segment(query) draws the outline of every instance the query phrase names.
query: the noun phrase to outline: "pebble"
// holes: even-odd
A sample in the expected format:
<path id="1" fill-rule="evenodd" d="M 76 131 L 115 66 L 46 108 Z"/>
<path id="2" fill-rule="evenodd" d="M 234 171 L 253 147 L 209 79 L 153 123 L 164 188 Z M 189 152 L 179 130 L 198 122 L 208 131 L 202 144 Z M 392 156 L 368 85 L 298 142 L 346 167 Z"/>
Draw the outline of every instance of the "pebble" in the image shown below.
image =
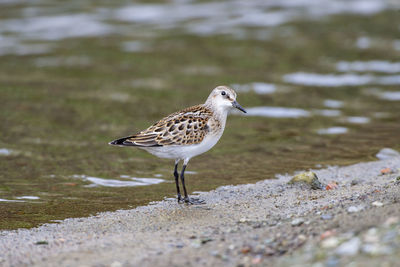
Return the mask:
<path id="1" fill-rule="evenodd" d="M 360 183 L 360 180 L 356 179 L 353 179 L 350 184 L 352 185 L 350 186 L 354 186 Z"/>
<path id="2" fill-rule="evenodd" d="M 337 257 L 332 256 L 328 258 L 325 264 L 326 267 L 335 267 L 339 265 L 340 261 Z"/>
<path id="3" fill-rule="evenodd" d="M 336 232 L 335 230 L 328 230 L 326 231 L 320 235 L 320 239 L 322 240 L 333 236 L 337 233 Z"/>
<path id="4" fill-rule="evenodd" d="M 319 180 L 317 176 L 314 172 L 308 171 L 310 172 L 305 172 L 295 175 L 289 182 L 289 184 L 298 183 L 306 183 L 310 185 L 312 190 L 323 189 L 324 187 L 320 181 Z"/>
<path id="5" fill-rule="evenodd" d="M 213 250 L 211 252 L 210 250 L 210 255 L 214 256 L 215 257 L 219 257 L 220 256 L 218 252 L 219 251 Z"/>
<path id="6" fill-rule="evenodd" d="M 292 219 L 291 225 L 294 226 L 299 226 L 304 223 L 304 220 L 301 218 L 297 218 L 293 220 Z"/>
<path id="7" fill-rule="evenodd" d="M 357 254 L 360 249 L 361 243 L 360 239 L 357 237 L 353 237 L 353 238 L 341 244 L 335 251 L 336 254 L 342 256 L 352 256 Z"/>
<path id="8" fill-rule="evenodd" d="M 334 217 L 333 216 L 332 214 L 323 214 L 322 216 L 321 214 L 321 219 L 324 220 L 330 220 Z"/>
<path id="9" fill-rule="evenodd" d="M 363 208 L 362 206 L 350 206 L 347 210 L 348 213 L 356 213 L 364 209 Z"/>
<path id="10" fill-rule="evenodd" d="M 194 240 L 192 243 L 191 241 L 191 246 L 195 248 L 200 248 L 202 244 L 201 240 L 198 239 Z"/>
<path id="11" fill-rule="evenodd" d="M 393 253 L 393 249 L 388 246 L 379 244 L 366 244 L 362 246 L 362 252 L 366 254 L 368 254 L 372 256 L 387 255 L 389 255 Z"/>
<path id="12" fill-rule="evenodd" d="M 251 251 L 251 247 L 247 246 L 243 246 L 245 247 L 242 247 L 240 251 L 241 251 L 242 254 L 246 254 L 250 252 Z"/>
<path id="13" fill-rule="evenodd" d="M 121 262 L 117 261 L 115 261 L 111 263 L 110 267 L 122 267 L 123 266 Z"/>
<path id="14" fill-rule="evenodd" d="M 376 201 L 372 202 L 372 205 L 378 207 L 382 207 L 383 205 L 383 203 L 379 201 Z"/>
<path id="15" fill-rule="evenodd" d="M 176 248 L 183 248 L 184 246 L 184 244 L 182 243 L 178 243 L 174 246 L 176 246 Z"/>
<path id="16" fill-rule="evenodd" d="M 270 238 L 264 240 L 264 244 L 268 245 L 273 243 L 274 241 L 274 239 Z"/>
<path id="17" fill-rule="evenodd" d="M 389 217 L 384 223 L 383 225 L 386 227 L 388 227 L 399 222 L 400 220 L 400 218 L 398 217 Z"/>
<path id="18" fill-rule="evenodd" d="M 329 249 L 337 247 L 339 244 L 340 243 L 338 238 L 334 237 L 330 237 L 325 239 L 321 242 L 321 246 L 324 248 Z"/>
<path id="19" fill-rule="evenodd" d="M 379 238 L 378 233 L 376 228 L 371 228 L 365 233 L 364 238 L 364 242 L 369 243 L 375 243 L 379 242 Z"/>
<path id="20" fill-rule="evenodd" d="M 241 223 L 245 223 L 250 221 L 248 219 L 244 217 L 245 218 L 242 218 L 238 221 Z"/>
<path id="21" fill-rule="evenodd" d="M 38 241 L 34 244 L 37 245 L 48 245 L 49 244 L 48 241 L 44 240 L 40 240 L 42 241 Z"/>
<path id="22" fill-rule="evenodd" d="M 260 255 L 258 255 L 252 259 L 251 263 L 254 264 L 260 264 L 262 260 L 262 256 Z"/>

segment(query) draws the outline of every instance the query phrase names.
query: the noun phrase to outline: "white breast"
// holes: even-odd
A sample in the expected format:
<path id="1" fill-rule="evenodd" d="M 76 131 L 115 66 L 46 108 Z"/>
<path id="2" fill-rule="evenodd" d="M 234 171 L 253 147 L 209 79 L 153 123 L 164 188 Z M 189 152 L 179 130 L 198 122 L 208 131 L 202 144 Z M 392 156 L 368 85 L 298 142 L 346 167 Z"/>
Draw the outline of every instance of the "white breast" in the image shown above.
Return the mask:
<path id="1" fill-rule="evenodd" d="M 203 153 L 209 150 L 217 143 L 220 138 L 222 134 L 217 135 L 209 135 L 205 137 L 201 143 L 192 145 L 176 145 L 157 147 L 139 147 L 145 150 L 154 155 L 161 158 L 167 158 L 174 159 L 187 160 L 193 157 Z"/>

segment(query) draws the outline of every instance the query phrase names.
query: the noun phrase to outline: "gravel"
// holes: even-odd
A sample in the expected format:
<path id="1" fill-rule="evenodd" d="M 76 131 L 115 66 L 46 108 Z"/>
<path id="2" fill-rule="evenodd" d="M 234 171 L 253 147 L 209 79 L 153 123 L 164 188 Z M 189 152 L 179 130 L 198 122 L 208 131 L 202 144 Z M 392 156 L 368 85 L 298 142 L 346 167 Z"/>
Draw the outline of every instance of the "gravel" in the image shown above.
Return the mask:
<path id="1" fill-rule="evenodd" d="M 300 184 L 287 184 L 293 176 L 285 174 L 276 179 L 265 180 L 254 184 L 220 187 L 210 192 L 204 192 L 198 196 L 208 204 L 197 206 L 179 204 L 174 200 L 166 200 L 134 209 L 103 213 L 87 218 L 67 219 L 57 224 L 46 224 L 36 228 L 0 232 L 0 266 L 200 266 L 247 266 L 259 264 L 263 266 L 308 266 L 313 263 L 317 266 L 336 266 L 353 262 L 358 266 L 394 265 L 400 261 L 400 222 L 398 217 L 400 213 L 400 187 L 395 178 L 399 176 L 400 157 L 393 157 L 388 159 L 342 167 L 330 167 L 319 170 L 312 170 L 323 184 L 336 183 L 340 185 L 329 190 L 313 190 Z M 380 174 L 383 168 L 391 168 L 391 173 Z"/>

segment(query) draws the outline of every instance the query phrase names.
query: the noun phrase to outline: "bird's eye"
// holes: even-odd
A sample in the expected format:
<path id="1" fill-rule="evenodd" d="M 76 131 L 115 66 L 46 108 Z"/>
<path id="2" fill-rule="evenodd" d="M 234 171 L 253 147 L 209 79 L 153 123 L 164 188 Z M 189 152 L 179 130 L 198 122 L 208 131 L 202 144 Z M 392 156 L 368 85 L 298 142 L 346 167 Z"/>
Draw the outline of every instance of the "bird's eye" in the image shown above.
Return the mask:
<path id="1" fill-rule="evenodd" d="M 226 95 L 226 93 L 227 92 L 223 91 L 222 90 L 221 95 L 225 96 L 223 95 Z"/>

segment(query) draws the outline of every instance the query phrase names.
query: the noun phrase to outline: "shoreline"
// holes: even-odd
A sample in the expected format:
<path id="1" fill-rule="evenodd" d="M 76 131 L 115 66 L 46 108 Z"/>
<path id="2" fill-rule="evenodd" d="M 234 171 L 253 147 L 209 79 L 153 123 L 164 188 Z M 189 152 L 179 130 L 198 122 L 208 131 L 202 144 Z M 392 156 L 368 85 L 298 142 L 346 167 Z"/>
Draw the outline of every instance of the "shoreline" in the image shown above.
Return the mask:
<path id="1" fill-rule="evenodd" d="M 252 184 L 232 186 L 223 186 L 209 192 L 201 192 L 198 196 L 206 201 L 205 205 L 194 206 L 179 204 L 175 200 L 169 199 L 133 209 L 101 213 L 92 217 L 67 219 L 57 224 L 45 224 L 37 228 L 0 231 L 0 265 L 5 266 L 127 266 L 181 266 L 202 265 L 206 266 L 269 265 L 277 264 L 290 266 L 288 258 L 298 254 L 299 260 L 293 262 L 308 264 L 317 259 L 303 259 L 301 251 L 307 248 L 317 251 L 323 241 L 321 235 L 329 231 L 334 232 L 331 236 L 339 238 L 347 233 L 353 233 L 349 240 L 358 234 L 372 227 L 378 227 L 389 219 L 400 216 L 400 187 L 396 178 L 400 176 L 400 156 L 388 159 L 362 163 L 343 167 L 329 167 L 325 169 L 313 170 L 324 184 L 335 182 L 339 185 L 331 190 L 313 190 L 307 184 L 288 184 L 292 175 L 277 175 L 278 179 L 265 180 Z M 359 249 L 352 257 L 360 256 L 360 261 L 368 257 Z M 348 258 L 334 254 L 340 264 Z M 381 169 L 390 168 L 390 172 L 381 175 Z M 339 242 L 333 251 L 348 239 Z"/>

